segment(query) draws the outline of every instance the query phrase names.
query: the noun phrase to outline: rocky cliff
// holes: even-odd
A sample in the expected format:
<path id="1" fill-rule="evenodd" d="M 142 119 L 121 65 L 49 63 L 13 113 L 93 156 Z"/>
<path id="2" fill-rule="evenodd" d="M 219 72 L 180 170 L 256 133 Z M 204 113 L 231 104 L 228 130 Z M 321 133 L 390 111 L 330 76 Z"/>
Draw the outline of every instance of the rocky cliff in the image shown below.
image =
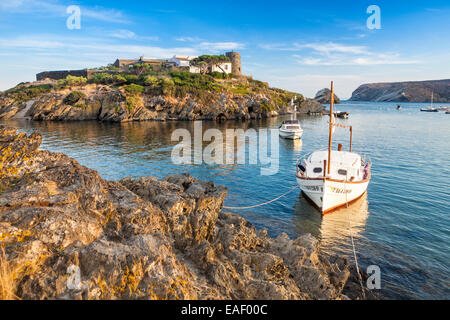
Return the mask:
<path id="1" fill-rule="evenodd" d="M 357 88 L 352 94 L 351 100 L 356 101 L 374 101 L 413 102 L 430 102 L 432 91 L 434 94 L 434 101 L 443 103 L 450 102 L 450 80 L 436 80 L 432 81 L 399 82 L 391 83 L 380 83 L 364 84 Z"/>
<path id="2" fill-rule="evenodd" d="M 197 89 L 181 87 L 156 88 L 150 86 L 136 86 L 143 91 L 130 93 L 126 86 L 118 86 L 98 84 L 90 84 L 78 86 L 59 88 L 55 85 L 51 89 L 31 95 L 26 93 L 37 86 L 30 85 L 5 93 L 0 98 L 0 119 L 21 118 L 28 118 L 32 120 L 57 121 L 94 120 L 116 122 L 154 120 L 217 120 L 238 119 L 243 120 L 270 117 L 289 112 L 289 104 L 292 98 L 298 97 L 295 101 L 298 107 L 298 111 L 302 113 L 321 111 L 322 106 L 309 104 L 303 97 L 280 89 L 272 89 L 258 83 L 259 87 L 246 80 L 223 83 L 220 90 L 215 87 L 211 89 Z"/>
<path id="3" fill-rule="evenodd" d="M 330 104 L 331 102 L 331 90 L 327 88 L 325 88 L 320 90 L 316 93 L 315 100 L 322 104 Z M 334 94 L 334 103 L 338 104 L 340 103 L 340 99 Z"/>
<path id="4" fill-rule="evenodd" d="M 209 181 L 199 181 L 186 174 L 174 175 L 161 180 L 151 177 L 136 179 L 127 178 L 119 182 L 103 180 L 96 171 L 87 168 L 63 154 L 37 150 L 43 138 L 38 132 L 28 136 L 0 126 L 0 245 L 4 253 L 0 253 L 0 298 L 41 299 L 333 299 L 358 298 L 361 292 L 352 275 L 347 260 L 339 257 L 325 258 L 320 254 L 317 240 L 308 234 L 293 240 L 284 233 L 274 240 L 263 230 L 256 230 L 247 220 L 221 209 L 228 190 Z"/>

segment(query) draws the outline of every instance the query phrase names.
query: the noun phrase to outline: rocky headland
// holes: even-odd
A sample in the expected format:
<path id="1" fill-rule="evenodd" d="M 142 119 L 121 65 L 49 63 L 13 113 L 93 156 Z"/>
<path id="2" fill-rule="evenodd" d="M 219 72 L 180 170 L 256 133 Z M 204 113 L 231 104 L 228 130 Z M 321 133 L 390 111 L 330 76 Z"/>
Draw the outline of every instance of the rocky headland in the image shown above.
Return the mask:
<path id="1" fill-rule="evenodd" d="M 295 103 L 298 112 L 303 113 L 324 111 L 324 107 L 319 103 L 295 93 L 270 87 L 266 83 L 249 78 L 229 79 L 216 79 L 209 75 L 191 74 L 187 72 L 173 72 L 164 76 L 108 75 L 98 74 L 90 80 L 80 77 L 69 77 L 65 80 L 59 81 L 50 80 L 31 83 L 24 83 L 4 92 L 0 96 L 0 119 L 11 119 L 26 118 L 31 120 L 52 121 L 70 121 L 93 120 L 115 122 L 155 120 L 159 121 L 176 120 L 223 120 L 234 119 L 245 120 L 272 117 L 292 112 L 291 102 Z"/>
<path id="2" fill-rule="evenodd" d="M 363 84 L 354 91 L 350 100 L 357 101 L 404 102 L 430 102 L 432 93 L 434 93 L 434 102 L 439 102 L 446 103 L 450 102 L 450 80 L 434 80 L 430 81 L 417 81 L 405 82 L 383 83 L 379 83 Z"/>
<path id="3" fill-rule="evenodd" d="M 319 90 L 316 94 L 314 100 L 322 104 L 330 104 L 331 102 L 331 90 L 327 88 L 326 88 Z M 340 104 L 340 99 L 335 95 L 337 94 L 333 94 L 334 96 L 334 103 L 339 104 Z"/>
<path id="4" fill-rule="evenodd" d="M 0 298 L 41 299 L 334 299 L 361 298 L 361 289 L 347 259 L 342 257 L 325 257 L 320 253 L 318 240 L 308 234 L 292 240 L 284 233 L 275 239 L 270 237 L 265 230 L 256 230 L 248 221 L 223 209 L 223 202 L 227 192 L 226 188 L 209 181 L 198 181 L 187 174 L 169 176 L 161 180 L 151 177 L 113 181 L 104 180 L 94 171 L 63 154 L 38 150 L 43 137 L 36 132 L 28 136 L 0 125 Z"/>

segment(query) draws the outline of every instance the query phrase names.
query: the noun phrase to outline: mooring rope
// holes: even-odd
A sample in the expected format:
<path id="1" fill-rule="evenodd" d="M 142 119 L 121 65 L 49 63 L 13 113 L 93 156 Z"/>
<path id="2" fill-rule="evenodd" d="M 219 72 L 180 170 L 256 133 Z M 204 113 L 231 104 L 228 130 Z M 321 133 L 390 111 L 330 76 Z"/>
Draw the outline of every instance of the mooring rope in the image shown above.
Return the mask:
<path id="1" fill-rule="evenodd" d="M 298 186 L 294 186 L 289 190 L 281 195 L 269 201 L 259 204 L 250 206 L 242 207 L 233 207 L 225 206 L 222 208 L 231 209 L 248 209 L 257 207 L 265 205 L 273 202 L 278 200 L 284 196 L 288 194 L 294 190 L 298 188 Z"/>
<path id="2" fill-rule="evenodd" d="M 347 214 L 350 234 L 353 253 L 354 258 L 357 272 L 362 292 L 363 298 L 366 299 L 366 297 L 363 285 L 362 277 L 360 271 L 357 257 L 356 252 L 354 241 L 350 216 L 349 211 L 350 210 L 347 210 Z M 346 185 L 347 179 L 344 183 L 344 190 L 346 198 L 346 208 L 348 209 L 349 205 Z"/>

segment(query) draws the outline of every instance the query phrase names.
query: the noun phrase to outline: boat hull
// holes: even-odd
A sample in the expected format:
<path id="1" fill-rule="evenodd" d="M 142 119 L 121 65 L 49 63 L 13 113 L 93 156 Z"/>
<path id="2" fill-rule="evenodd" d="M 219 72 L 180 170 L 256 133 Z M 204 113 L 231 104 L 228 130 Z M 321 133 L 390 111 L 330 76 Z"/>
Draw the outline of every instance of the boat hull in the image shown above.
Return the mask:
<path id="1" fill-rule="evenodd" d="M 297 131 L 289 130 L 283 130 L 279 129 L 279 136 L 286 139 L 300 139 L 303 133 L 303 131 L 301 130 L 295 130 Z"/>
<path id="2" fill-rule="evenodd" d="M 303 193 L 318 209 L 323 214 L 328 213 L 340 207 L 344 206 L 353 202 L 360 198 L 366 191 L 370 180 L 368 180 L 357 182 L 346 182 L 323 178 L 319 179 L 315 178 L 316 179 L 305 178 L 297 176 L 297 181 Z"/>

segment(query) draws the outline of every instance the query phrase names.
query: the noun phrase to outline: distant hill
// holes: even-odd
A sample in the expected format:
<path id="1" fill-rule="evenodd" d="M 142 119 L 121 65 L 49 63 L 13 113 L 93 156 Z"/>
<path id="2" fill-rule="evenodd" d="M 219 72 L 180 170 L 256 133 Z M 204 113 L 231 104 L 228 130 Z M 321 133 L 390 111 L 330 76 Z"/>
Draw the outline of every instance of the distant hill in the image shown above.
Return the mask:
<path id="1" fill-rule="evenodd" d="M 431 97 L 431 93 L 434 92 L 434 102 L 450 102 L 450 79 L 445 80 L 416 81 L 406 82 L 378 83 L 364 84 L 360 86 L 353 92 L 350 100 L 355 101 L 374 101 L 411 102 L 429 102 Z"/>

